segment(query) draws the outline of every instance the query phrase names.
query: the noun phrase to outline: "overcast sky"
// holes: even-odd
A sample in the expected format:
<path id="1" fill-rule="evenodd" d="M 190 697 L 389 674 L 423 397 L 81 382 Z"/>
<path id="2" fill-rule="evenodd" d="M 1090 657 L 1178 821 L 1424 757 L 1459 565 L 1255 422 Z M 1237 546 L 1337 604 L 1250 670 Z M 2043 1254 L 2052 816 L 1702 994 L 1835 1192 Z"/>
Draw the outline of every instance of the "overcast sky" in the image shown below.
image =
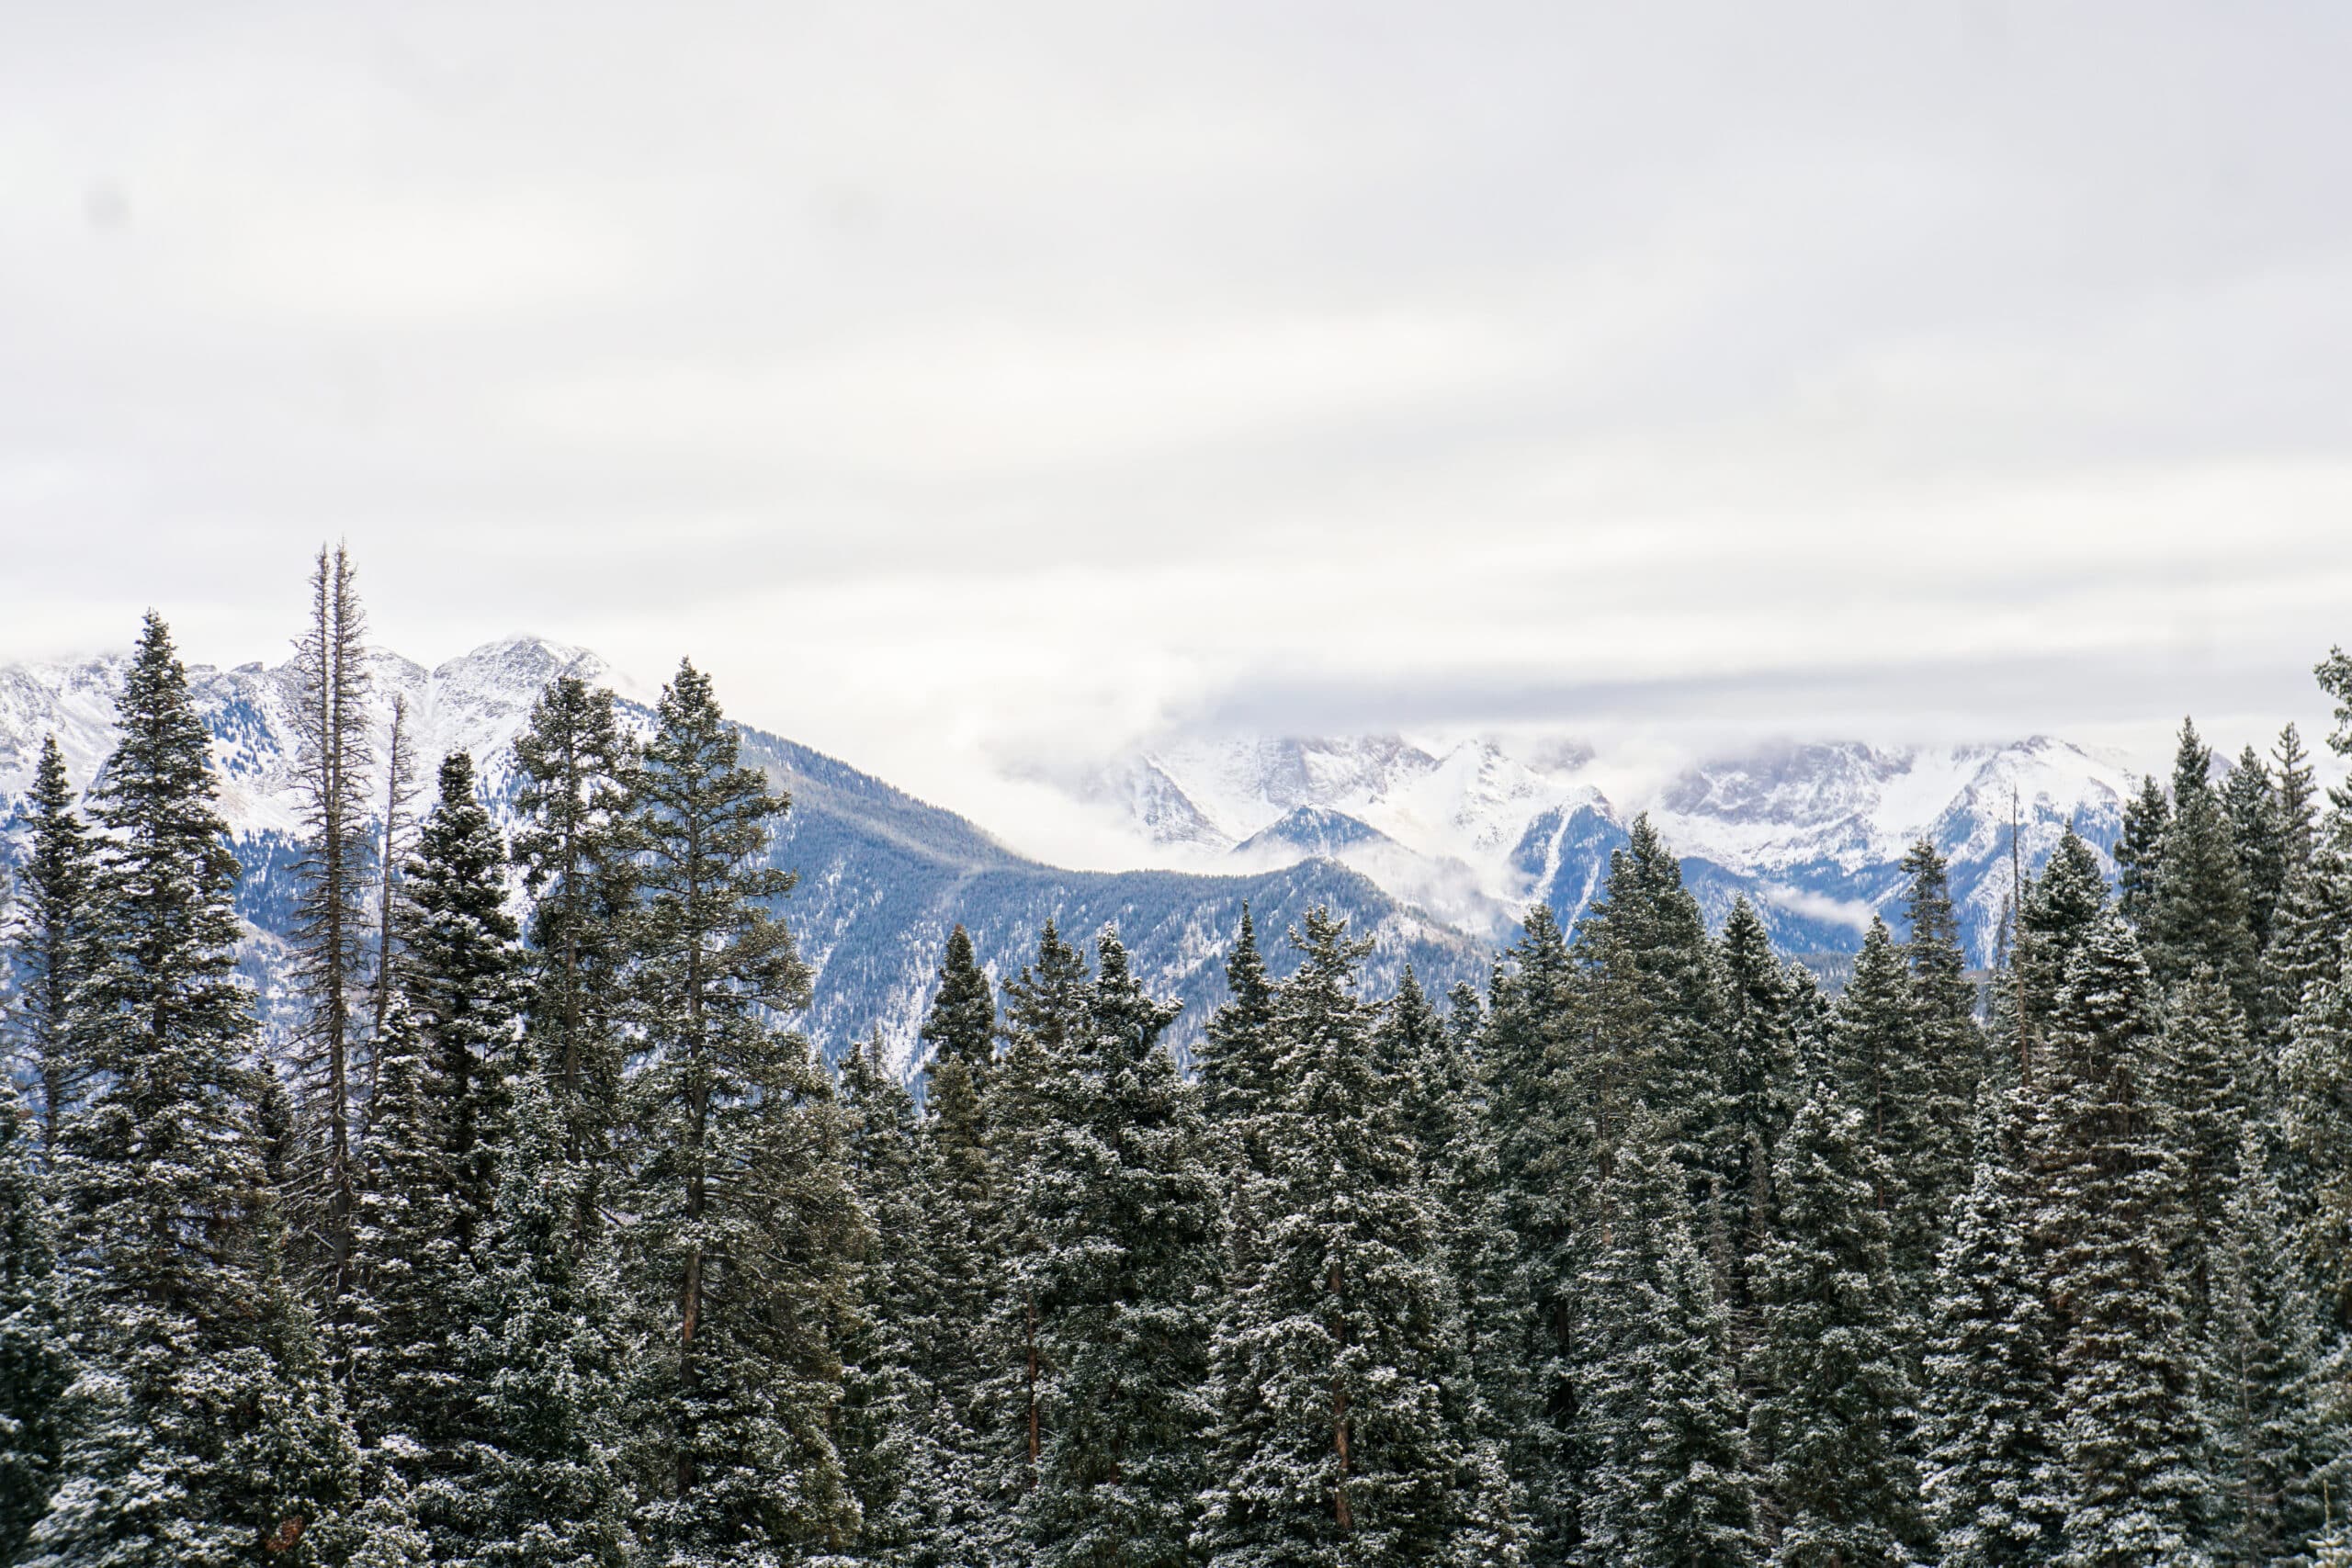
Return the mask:
<path id="1" fill-rule="evenodd" d="M 2146 736 L 2193 706 L 2225 742 L 2319 710 L 2308 667 L 2352 626 L 2352 15 L 2345 5 L 262 5 L 0 1 L 0 660 L 120 645 L 152 603 L 203 660 L 279 658 L 298 621 L 308 552 L 347 536 L 380 640 L 430 661 L 515 629 L 575 640 L 655 681 L 691 652 L 734 711 L 958 805 L 1002 755 L 1089 751 L 1170 721 L 1306 729 L 1534 724 L 1583 732 Z"/>

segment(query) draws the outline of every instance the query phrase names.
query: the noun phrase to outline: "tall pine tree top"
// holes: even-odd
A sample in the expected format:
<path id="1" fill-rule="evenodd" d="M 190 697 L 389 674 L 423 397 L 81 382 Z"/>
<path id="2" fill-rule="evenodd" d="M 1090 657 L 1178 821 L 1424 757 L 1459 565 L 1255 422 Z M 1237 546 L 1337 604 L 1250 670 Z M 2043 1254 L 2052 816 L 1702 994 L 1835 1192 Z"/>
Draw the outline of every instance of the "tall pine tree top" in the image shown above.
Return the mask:
<path id="1" fill-rule="evenodd" d="M 984 1077 L 993 1055 L 997 1025 L 995 998 L 987 975 L 978 964 L 969 934 L 960 922 L 951 931 L 938 976 L 940 987 L 921 1029 L 920 1038 L 932 1048 L 931 1062 L 961 1061 L 977 1082 Z"/>

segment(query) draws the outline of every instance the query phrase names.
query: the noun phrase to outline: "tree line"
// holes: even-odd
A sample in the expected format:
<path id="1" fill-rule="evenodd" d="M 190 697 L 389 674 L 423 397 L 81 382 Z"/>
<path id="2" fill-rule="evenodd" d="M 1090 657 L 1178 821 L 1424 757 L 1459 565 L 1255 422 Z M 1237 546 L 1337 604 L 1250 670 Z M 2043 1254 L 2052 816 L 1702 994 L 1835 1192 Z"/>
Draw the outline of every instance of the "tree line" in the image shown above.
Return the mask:
<path id="1" fill-rule="evenodd" d="M 999 984 L 953 930 L 908 1082 L 876 1032 L 831 1066 L 789 1023 L 808 988 L 766 852 L 787 799 L 741 759 L 707 677 L 683 665 L 639 736 L 604 691 L 557 679 L 514 747 L 515 832 L 502 836 L 465 754 L 443 758 L 426 811 L 398 711 L 390 769 L 371 775 L 362 617 L 345 558 L 322 552 L 297 666 L 307 854 L 297 943 L 307 1013 L 291 1051 L 265 1053 L 235 961 L 234 863 L 184 669 L 151 615 L 119 695 L 120 744 L 82 796 L 51 741 L 40 759 L 10 930 L 10 1023 L 24 1063 L 0 1125 L 0 1562 L 50 1564 L 890 1564 L 1264 1568 L 1294 1564 L 2352 1564 L 2352 791 L 2320 795 L 2297 737 L 2220 772 L 2194 729 L 2128 811 L 2112 897 L 2096 852 L 2072 832 L 2013 898 L 1989 982 L 1965 970 L 1943 859 L 1924 841 L 1905 861 L 1900 931 L 1874 922 L 1838 997 L 1779 957 L 1745 904 L 1712 933 L 1668 846 L 1641 820 L 1573 931 L 1538 907 L 1483 992 L 1363 994 L 1366 942 L 1318 909 L 1270 953 L 1245 913 L 1189 1071 L 1114 929 L 1073 942 L 1047 922 L 1032 958 Z M 2352 754 L 2352 659 L 2319 667 Z"/>

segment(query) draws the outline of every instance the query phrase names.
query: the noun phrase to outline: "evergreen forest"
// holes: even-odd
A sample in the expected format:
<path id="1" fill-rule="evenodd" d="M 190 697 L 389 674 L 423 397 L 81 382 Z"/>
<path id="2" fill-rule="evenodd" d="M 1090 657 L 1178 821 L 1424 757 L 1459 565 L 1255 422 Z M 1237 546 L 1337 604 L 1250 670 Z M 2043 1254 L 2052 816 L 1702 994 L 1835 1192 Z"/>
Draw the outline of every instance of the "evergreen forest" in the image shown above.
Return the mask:
<path id="1" fill-rule="evenodd" d="M 6 924 L 9 1076 L 0 1105 L 0 1563 L 69 1568 L 468 1564 L 468 1568 L 1391 1568 L 2352 1564 L 2352 789 L 2322 790 L 2298 736 L 2218 761 L 2191 725 L 2129 812 L 2116 886 L 2077 838 L 2018 882 L 1994 969 L 1966 968 L 1938 847 L 1915 847 L 1897 922 L 1873 925 L 1836 995 L 1777 954 L 1749 908 L 1711 931 L 1668 844 L 1642 821 L 1572 931 L 1538 906 L 1483 989 L 1365 994 L 1367 943 L 1329 915 L 1228 933 L 1226 998 L 1181 1060 L 1115 931 L 1043 930 L 1019 972 L 991 976 L 960 927 L 946 938 L 911 1079 L 876 1035 L 827 1053 L 794 1027 L 809 985 L 768 842 L 792 803 L 741 756 L 709 679 L 682 663 L 643 731 L 581 680 L 548 685 L 516 749 L 521 829 L 501 831 L 469 756 L 373 758 L 361 609 L 348 558 L 320 555 L 304 635 L 299 1029 L 266 1042 L 234 969 L 242 931 L 215 770 L 169 628 L 151 614 L 119 693 L 119 746 L 93 780 L 44 753 Z M 2352 756 L 2352 655 L 2317 667 Z"/>

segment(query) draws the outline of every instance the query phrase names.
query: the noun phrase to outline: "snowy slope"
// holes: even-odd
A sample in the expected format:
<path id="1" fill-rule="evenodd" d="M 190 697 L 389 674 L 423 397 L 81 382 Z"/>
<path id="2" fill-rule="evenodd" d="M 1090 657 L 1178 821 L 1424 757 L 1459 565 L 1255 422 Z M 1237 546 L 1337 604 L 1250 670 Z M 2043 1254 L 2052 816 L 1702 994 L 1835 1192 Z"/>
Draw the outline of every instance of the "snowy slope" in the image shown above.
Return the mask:
<path id="1" fill-rule="evenodd" d="M 2011 792 L 2016 792 L 2020 858 L 2037 867 L 2069 820 L 2104 851 L 2137 778 L 2122 761 L 2043 737 L 2001 746 L 1880 748 L 1848 741 L 1783 746 L 1692 765 L 1649 792 L 1612 801 L 1593 781 L 1607 773 L 1592 749 L 1567 739 L 1417 740 L 1399 736 L 1303 739 L 1180 737 L 1114 759 L 1069 786 L 1076 799 L 1123 819 L 1142 858 L 1196 867 L 1221 854 L 1261 865 L 1317 854 L 1338 860 L 1481 937 L 1501 933 L 1531 901 L 1546 901 L 1569 921 L 1581 913 L 1633 816 L 1645 810 L 1685 862 L 1689 879 L 1716 919 L 1742 895 L 1759 906 L 1785 949 L 1850 950 L 1872 913 L 1889 909 L 1902 885 L 1897 863 L 1913 841 L 1928 837 L 1951 860 L 1967 938 L 1979 958 L 1989 957 L 2008 879 Z M 1318 835 L 1297 826 L 1330 820 L 1358 824 L 1363 834 Z"/>

